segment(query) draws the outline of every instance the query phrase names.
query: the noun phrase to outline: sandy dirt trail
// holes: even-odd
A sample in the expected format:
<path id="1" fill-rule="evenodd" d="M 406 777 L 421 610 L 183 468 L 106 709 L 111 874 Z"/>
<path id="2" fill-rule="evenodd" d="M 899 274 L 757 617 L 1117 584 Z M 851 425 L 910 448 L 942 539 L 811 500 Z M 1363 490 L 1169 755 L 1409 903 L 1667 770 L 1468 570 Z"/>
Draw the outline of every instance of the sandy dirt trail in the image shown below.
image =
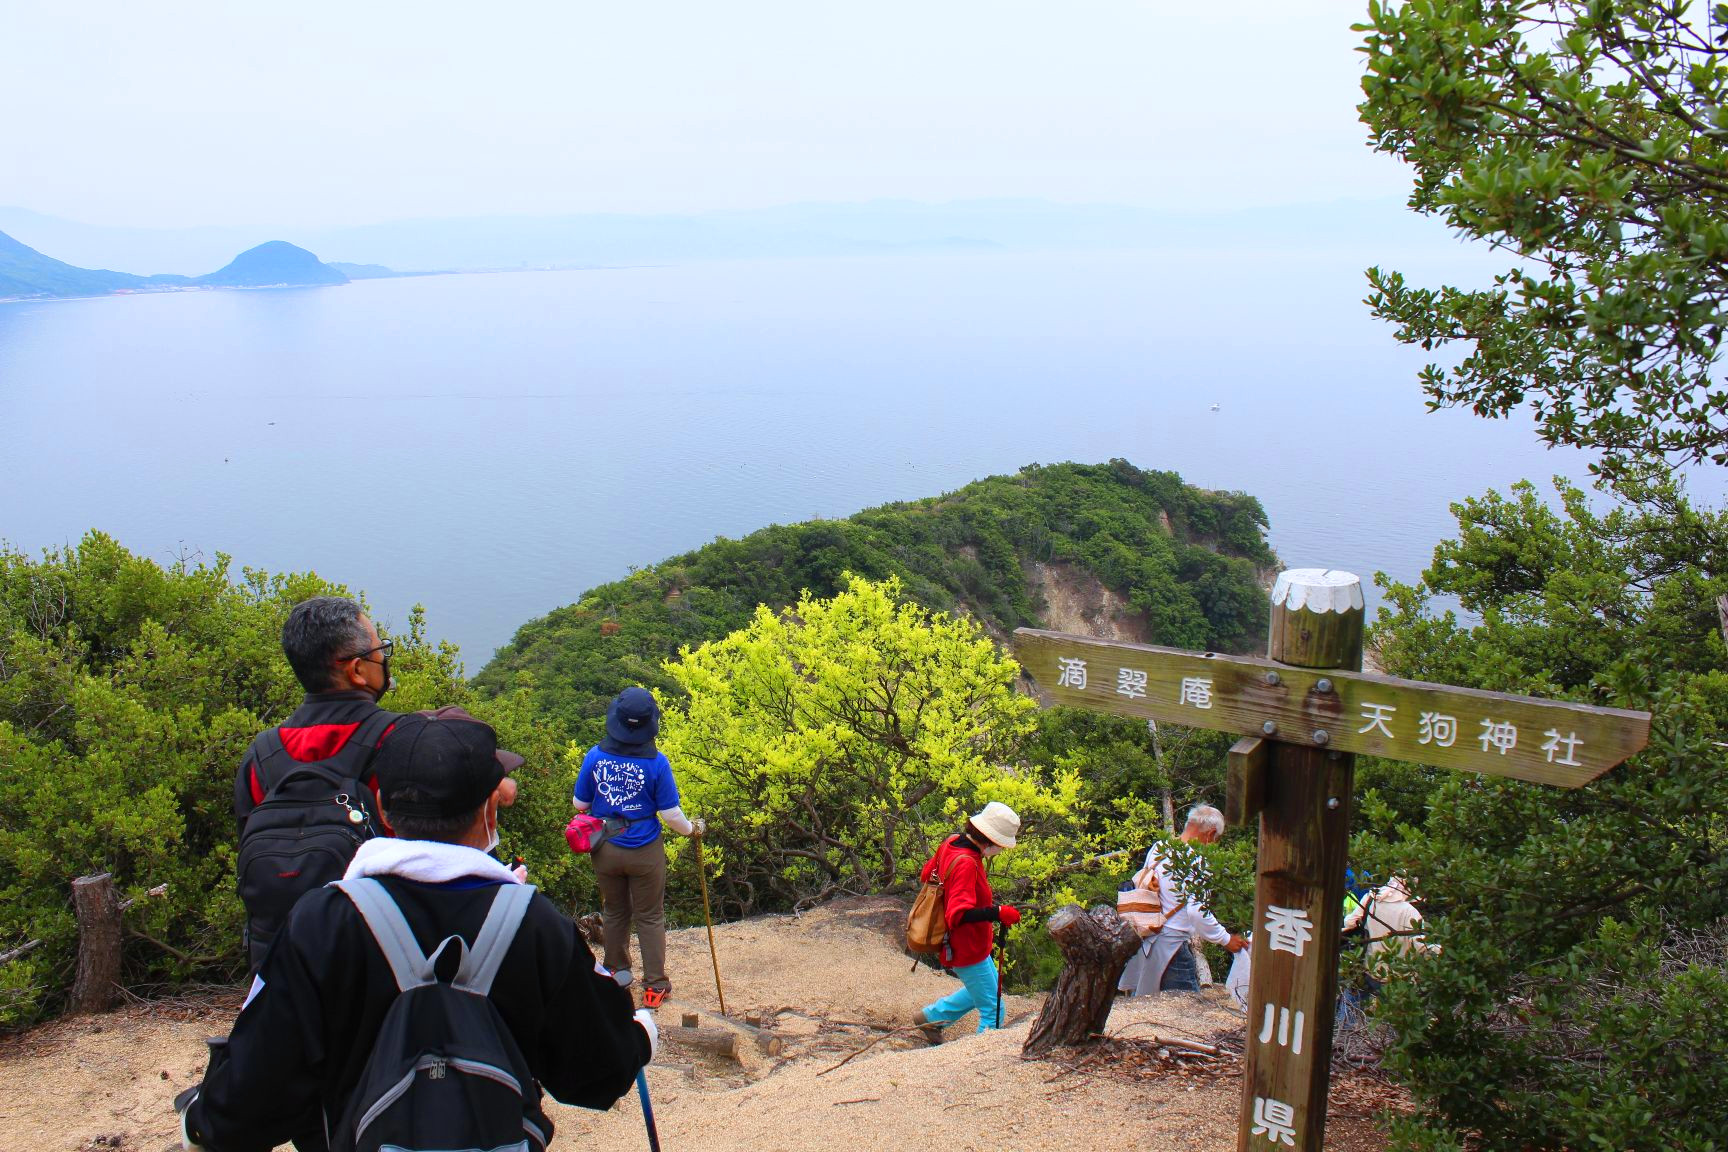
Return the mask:
<path id="1" fill-rule="evenodd" d="M 682 1149 L 829 1150 L 838 1147 L 1096 1152 L 1234 1149 L 1239 1078 L 1235 1064 L 1127 1067 L 1108 1061 L 1022 1061 L 1018 1053 L 1039 1000 L 1009 996 L 1004 1031 L 977 1035 L 973 1017 L 950 1028 L 940 1046 L 930 1048 L 909 1024 L 916 1009 L 951 990 L 954 979 L 925 966 L 913 971 L 898 942 L 903 906 L 886 899 L 831 904 L 798 917 L 763 917 L 714 929 L 730 1017 L 766 1012 L 784 1048 L 773 1058 L 747 1042 L 736 1064 L 664 1045 L 648 1080 L 666 1152 Z M 205 1035 L 224 1033 L 239 1003 L 238 991 L 189 1000 L 136 1003 L 104 1017 L 62 1020 L 0 1044 L 0 1152 L 91 1152 L 108 1147 L 160 1152 L 179 1147 L 170 1099 L 202 1073 Z M 1124 1038 L 1167 1036 L 1202 1040 L 1243 1026 L 1220 993 L 1117 1001 L 1109 1031 Z M 659 1019 L 669 1031 L 690 1011 L 712 1024 L 718 1012 L 706 935 L 699 927 L 670 934 L 669 967 L 677 984 Z M 639 1103 L 633 1093 L 601 1113 L 547 1103 L 558 1130 L 554 1148 L 646 1149 Z M 1370 1115 L 1334 1105 L 1327 1147 L 1363 1152 L 1385 1146 Z"/>

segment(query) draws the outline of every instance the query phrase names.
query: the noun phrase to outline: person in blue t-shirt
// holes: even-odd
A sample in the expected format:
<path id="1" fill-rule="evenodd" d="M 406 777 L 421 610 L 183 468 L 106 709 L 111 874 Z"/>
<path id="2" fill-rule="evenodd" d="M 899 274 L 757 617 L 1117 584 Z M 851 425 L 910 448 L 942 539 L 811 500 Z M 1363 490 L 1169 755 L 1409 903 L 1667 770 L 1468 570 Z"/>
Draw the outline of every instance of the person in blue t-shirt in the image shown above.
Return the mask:
<path id="1" fill-rule="evenodd" d="M 660 711 L 651 693 L 638 686 L 621 691 L 611 704 L 606 717 L 606 737 L 585 755 L 574 789 L 574 807 L 606 821 L 609 834 L 591 855 L 603 903 L 604 964 L 615 971 L 630 970 L 629 932 L 633 920 L 642 951 L 645 1004 L 657 1008 L 671 988 L 665 968 L 664 894 L 667 868 L 661 821 L 683 836 L 702 836 L 705 822 L 687 818 L 681 810 L 678 791 L 669 760 L 655 747 Z"/>

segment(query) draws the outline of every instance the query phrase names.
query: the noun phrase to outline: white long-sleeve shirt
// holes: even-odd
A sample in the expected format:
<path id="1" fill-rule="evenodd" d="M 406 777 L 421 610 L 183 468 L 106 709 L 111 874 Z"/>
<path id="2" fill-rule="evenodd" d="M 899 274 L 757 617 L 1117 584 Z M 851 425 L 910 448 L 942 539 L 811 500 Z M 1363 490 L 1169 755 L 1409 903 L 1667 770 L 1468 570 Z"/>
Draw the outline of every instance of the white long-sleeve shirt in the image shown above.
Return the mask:
<path id="1" fill-rule="evenodd" d="M 1161 904 L 1166 917 L 1165 932 L 1174 932 L 1217 945 L 1227 945 L 1231 935 L 1198 899 L 1190 899 L 1167 870 L 1161 845 L 1155 845 L 1148 853 L 1145 866 L 1151 869 L 1157 880 Z M 1204 878 L 1206 871 L 1205 863 L 1201 859 L 1198 863 L 1199 877 Z"/>

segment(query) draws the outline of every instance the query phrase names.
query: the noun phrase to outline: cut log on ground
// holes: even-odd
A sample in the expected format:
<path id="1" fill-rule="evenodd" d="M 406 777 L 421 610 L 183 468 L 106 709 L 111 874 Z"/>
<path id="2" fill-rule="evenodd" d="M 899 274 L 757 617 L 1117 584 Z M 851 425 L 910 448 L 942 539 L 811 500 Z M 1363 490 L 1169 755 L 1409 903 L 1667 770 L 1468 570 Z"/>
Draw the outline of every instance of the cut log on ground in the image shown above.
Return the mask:
<path id="1" fill-rule="evenodd" d="M 742 1021 L 726 1017 L 710 1017 L 711 1025 L 701 1026 L 717 1031 L 729 1031 L 738 1037 L 740 1044 L 753 1044 L 761 1052 L 772 1057 L 780 1056 L 784 1048 L 784 1041 L 774 1033 L 770 1025 L 774 1017 L 771 1013 L 764 1017 L 759 1013 Z M 684 1025 L 679 1031 L 697 1027 L 701 1024 L 696 1013 L 684 1013 L 683 1017 Z M 763 1021 L 759 1024 L 746 1022 L 755 1016 Z"/>
<path id="2" fill-rule="evenodd" d="M 1147 1037 L 1133 1037 L 1135 1039 L 1155 1046 L 1169 1048 L 1179 1052 L 1217 1058 L 1221 1052 L 1218 1046 L 1201 1042 L 1169 1037 L 1163 1037 L 1155 1034 Z"/>
<path id="3" fill-rule="evenodd" d="M 738 1032 L 724 1028 L 703 1026 L 694 1028 L 679 1027 L 662 1029 L 660 1035 L 662 1043 L 672 1047 L 737 1061 L 741 1060 L 738 1051 L 740 1036 Z"/>
<path id="4" fill-rule="evenodd" d="M 1065 966 L 1031 1029 L 1023 1048 L 1023 1055 L 1038 1056 L 1056 1047 L 1079 1044 L 1103 1030 L 1115 997 L 1116 984 L 1127 960 L 1142 943 L 1134 929 L 1110 907 L 1098 906 L 1088 913 L 1076 905 L 1067 905 L 1052 915 L 1046 926 L 1063 954 Z"/>
<path id="5" fill-rule="evenodd" d="M 120 996 L 121 947 L 123 935 L 121 913 L 111 874 L 103 873 L 77 879 L 71 884 L 79 933 L 77 972 L 71 996 L 70 1010 L 75 1013 L 100 1013 L 112 1008 Z"/>

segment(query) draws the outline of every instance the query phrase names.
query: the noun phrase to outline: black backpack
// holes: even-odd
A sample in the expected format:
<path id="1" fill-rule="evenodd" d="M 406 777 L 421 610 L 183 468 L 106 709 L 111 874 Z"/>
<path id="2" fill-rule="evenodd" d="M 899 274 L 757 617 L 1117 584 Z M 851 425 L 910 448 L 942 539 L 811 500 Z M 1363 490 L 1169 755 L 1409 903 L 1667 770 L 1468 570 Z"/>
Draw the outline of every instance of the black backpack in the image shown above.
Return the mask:
<path id="1" fill-rule="evenodd" d="M 239 893 L 247 913 L 246 935 L 251 965 L 256 971 L 299 897 L 307 892 L 342 878 L 360 844 L 378 834 L 371 807 L 371 791 L 362 781 L 380 738 L 400 714 L 379 710 L 367 717 L 335 755 L 319 761 L 295 762 L 288 756 L 278 728 L 268 729 L 253 741 L 252 750 L 261 783 L 280 773 L 263 800 L 248 815 L 239 842 L 238 869 Z"/>
<path id="2" fill-rule="evenodd" d="M 386 887 L 368 877 L 337 884 L 361 912 L 393 972 L 399 991 L 387 1012 L 340 1123 L 328 1133 L 331 1152 L 426 1152 L 433 1149 L 486 1149 L 495 1152 L 544 1152 L 554 1129 L 540 1107 L 540 1089 L 508 1027 L 489 997 L 490 988 L 535 894 L 532 885 L 501 884 L 471 948 L 457 935 L 446 937 L 428 958 Z M 453 945 L 461 958 L 452 981 L 444 983 L 435 975 L 438 962 Z"/>

